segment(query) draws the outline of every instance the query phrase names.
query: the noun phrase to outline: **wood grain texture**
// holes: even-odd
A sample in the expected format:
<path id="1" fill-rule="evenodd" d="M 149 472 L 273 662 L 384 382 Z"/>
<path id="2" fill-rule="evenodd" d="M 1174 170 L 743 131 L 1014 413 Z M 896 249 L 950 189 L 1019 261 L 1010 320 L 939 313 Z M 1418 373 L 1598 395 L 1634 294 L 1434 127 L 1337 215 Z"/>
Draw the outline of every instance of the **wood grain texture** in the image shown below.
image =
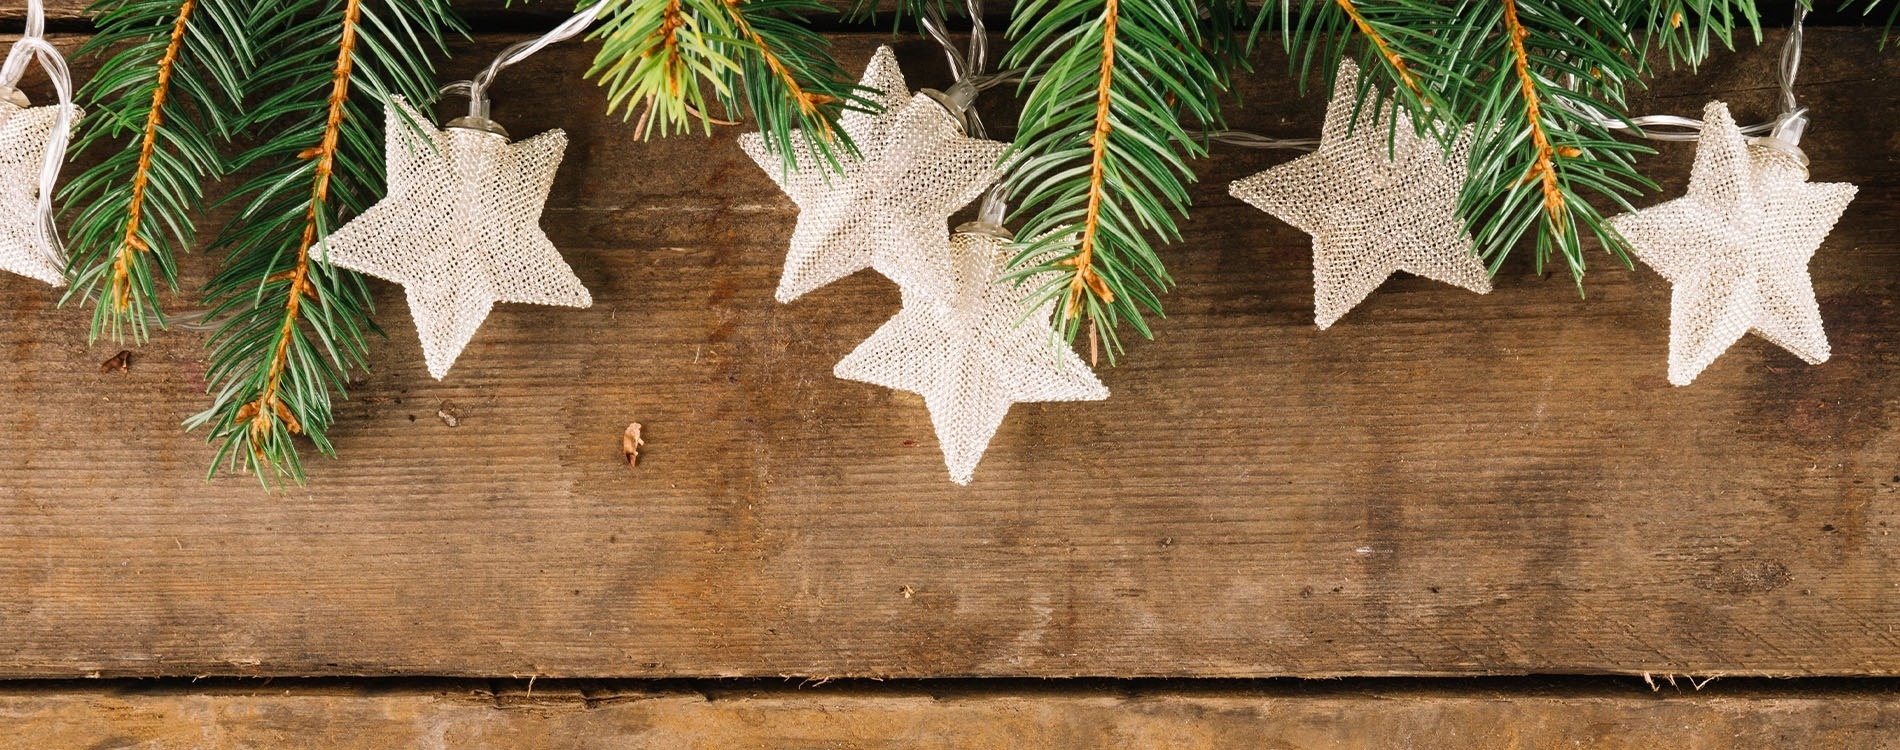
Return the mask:
<path id="1" fill-rule="evenodd" d="M 421 689 L 281 688 L 112 691 L 80 688 L 0 692 L 0 732 L 18 747 L 168 750 L 217 750 L 266 747 L 570 750 L 589 748 L 1026 748 L 1461 748 L 1678 748 L 1710 750 L 1774 747 L 1855 750 L 1900 747 L 1900 701 L 1889 691 L 1826 696 L 1637 694 L 1529 695 L 1475 691 L 1246 691 L 1147 692 L 1079 690 L 955 694 L 903 691 L 868 693 L 822 690 L 695 692 L 538 687 L 531 693 L 444 685 Z"/>
<path id="2" fill-rule="evenodd" d="M 546 30 L 570 16 L 576 4 L 560 2 L 528 2 L 504 0 L 453 0 L 452 7 L 463 20 L 476 29 L 500 31 Z M 44 0 L 47 22 L 57 31 L 86 32 L 92 28 L 92 16 L 87 10 L 96 0 Z M 27 15 L 27 3 L 23 0 L 0 0 L 0 30 L 17 31 Z M 877 6 L 880 13 L 889 14 L 896 6 L 889 0 L 885 0 Z M 824 16 L 825 22 L 837 22 L 838 16 Z M 1005 20 L 1000 14 L 998 20 Z"/>
<path id="3" fill-rule="evenodd" d="M 87 8 L 92 4 L 87 0 L 46 0 L 43 6 L 47 22 L 57 30 L 62 27 L 89 26 L 91 21 Z M 4 29 L 9 32 L 17 33 L 23 29 L 13 24 L 22 24 L 26 18 L 28 3 L 24 0 L 8 0 L 0 3 L 0 24 L 9 24 Z"/>
<path id="4" fill-rule="evenodd" d="M 588 311 L 504 304 L 494 312 L 444 383 L 428 379 L 399 289 L 375 285 L 387 338 L 339 411 L 338 461 L 312 460 L 309 488 L 268 495 L 247 477 L 201 478 L 212 449 L 178 425 L 205 405 L 203 333 L 176 330 L 137 350 L 129 372 L 99 372 L 119 346 L 85 346 L 86 313 L 25 278 L 0 277 L 0 675 L 1067 676 L 1445 675 L 1519 673 L 1900 674 L 1900 434 L 1894 428 L 1900 252 L 1895 231 L 1896 55 L 1877 52 L 1875 31 L 1815 30 L 1802 77 L 1815 179 L 1856 181 L 1862 193 L 1812 265 L 1835 360 L 1815 368 L 1750 337 L 1685 389 L 1665 383 L 1668 284 L 1597 254 L 1584 300 L 1566 277 L 1539 278 L 1515 260 L 1486 297 L 1411 278 L 1393 280 L 1328 332 L 1313 328 L 1308 238 L 1225 196 L 1225 183 L 1291 156 L 1229 149 L 1205 162 L 1186 241 L 1166 252 L 1178 282 L 1158 334 L 1102 374 L 1114 397 L 1099 404 L 1022 405 L 1012 410 L 969 489 L 949 484 L 920 399 L 830 377 L 830 367 L 896 309 L 896 290 L 867 272 L 785 306 L 770 299 L 796 209 L 735 146 L 736 131 L 641 144 L 580 77 L 591 48 L 559 46 L 506 73 L 495 92 L 495 117 L 520 136 L 563 126 L 572 140 L 544 223 L 597 300 Z M 1718 92 L 1747 120 L 1772 108 L 1773 46 L 1720 56 L 1698 77 L 1667 75 L 1639 107 L 1689 115 Z M 1315 133 L 1323 101 L 1297 96 L 1270 56 L 1232 114 L 1236 126 L 1283 137 Z M 1665 185 L 1649 202 L 1680 193 L 1692 149 L 1670 144 L 1643 165 Z M 943 84 L 941 57 L 922 43 L 899 47 L 914 86 Z M 847 66 L 862 65 L 884 33 L 836 37 Z M 639 468 L 623 465 L 619 436 L 631 421 L 646 426 Z M 509 38 L 486 37 L 448 67 L 466 74 Z M 186 273 L 201 280 L 212 259 L 190 257 Z"/>
<path id="5" fill-rule="evenodd" d="M 517 3 L 511 8 L 506 0 L 457 0 L 453 4 L 456 11 L 471 21 L 482 23 L 504 20 L 527 27 L 556 21 L 564 17 L 560 3 Z M 47 22 L 57 30 L 78 31 L 91 27 L 92 18 L 88 10 L 96 0 L 43 0 Z M 6 0 L 0 3 L 0 24 L 20 24 L 27 17 L 27 2 L 23 0 Z M 1 27 L 8 31 L 18 31 L 17 27 Z"/>

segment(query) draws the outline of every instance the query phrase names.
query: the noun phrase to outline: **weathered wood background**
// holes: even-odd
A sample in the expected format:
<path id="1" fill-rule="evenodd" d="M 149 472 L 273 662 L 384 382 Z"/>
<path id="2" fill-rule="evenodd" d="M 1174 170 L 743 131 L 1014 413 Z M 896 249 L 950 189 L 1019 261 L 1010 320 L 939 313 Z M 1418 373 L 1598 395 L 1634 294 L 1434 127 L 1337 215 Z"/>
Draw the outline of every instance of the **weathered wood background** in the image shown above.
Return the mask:
<path id="1" fill-rule="evenodd" d="M 312 460 L 308 487 L 273 495 L 242 475 L 202 479 L 212 449 L 178 425 L 205 405 L 203 333 L 174 330 L 135 350 L 129 373 L 99 371 L 118 346 L 85 344 L 86 315 L 34 281 L 0 277 L 0 676 L 401 675 L 592 677 L 1300 676 L 1646 672 L 1742 675 L 1900 674 L 1900 463 L 1896 323 L 1896 54 L 1878 52 L 1875 31 L 1813 29 L 1800 88 L 1815 117 L 1806 142 L 1815 179 L 1857 182 L 1862 192 L 1812 265 L 1835 360 L 1815 367 L 1750 337 L 1685 389 L 1665 383 L 1668 284 L 1598 254 L 1582 300 L 1567 277 L 1538 278 L 1520 256 L 1485 297 L 1410 278 L 1394 280 L 1328 332 L 1313 328 L 1308 238 L 1225 195 L 1225 183 L 1292 156 L 1225 148 L 1205 162 L 1186 241 L 1167 252 L 1178 282 L 1154 343 L 1138 343 L 1104 376 L 1109 402 L 1017 406 L 967 489 L 948 482 L 920 399 L 830 377 L 830 367 L 896 309 L 896 290 L 867 272 L 785 306 L 770 297 L 796 209 L 735 146 L 736 133 L 640 143 L 580 76 L 592 48 L 561 45 L 506 73 L 496 90 L 496 117 L 519 137 L 560 126 L 573 138 L 543 223 L 597 299 L 591 310 L 500 306 L 443 383 L 428 379 L 399 289 L 376 284 L 386 340 L 338 413 L 338 461 Z M 1698 76 L 1666 74 L 1636 108 L 1690 115 L 1719 95 L 1750 120 L 1772 110 L 1775 36 L 1767 47 L 1720 55 Z M 1236 127 L 1287 137 L 1316 132 L 1322 101 L 1298 95 L 1269 55 L 1231 113 Z M 1643 164 L 1664 185 L 1645 205 L 1681 192 L 1692 147 L 1668 144 Z M 914 86 L 945 83 L 935 49 L 912 41 L 898 47 Z M 445 67 L 463 75 L 516 36 L 481 35 Z M 619 433 L 642 421 L 649 444 L 637 470 L 619 461 Z M 861 65 L 884 34 L 837 35 L 846 65 Z M 200 279 L 214 259 L 190 257 L 187 270 Z M 278 710 L 242 701 L 202 710 Z"/>

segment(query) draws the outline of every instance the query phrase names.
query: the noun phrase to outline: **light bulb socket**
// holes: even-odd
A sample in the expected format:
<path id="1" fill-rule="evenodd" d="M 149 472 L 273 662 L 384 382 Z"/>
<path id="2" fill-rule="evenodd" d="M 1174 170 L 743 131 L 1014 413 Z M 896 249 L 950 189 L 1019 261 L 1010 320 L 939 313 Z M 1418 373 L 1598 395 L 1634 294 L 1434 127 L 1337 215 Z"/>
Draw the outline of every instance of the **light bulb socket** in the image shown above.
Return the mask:
<path id="1" fill-rule="evenodd" d="M 1809 166 L 1810 162 L 1804 151 L 1798 145 L 1808 123 L 1808 110 L 1804 107 L 1778 115 L 1768 135 L 1749 139 L 1750 144 L 1775 151 L 1791 158 L 1804 170 Z"/>
<path id="2" fill-rule="evenodd" d="M 466 116 L 452 119 L 444 127 L 477 131 L 497 135 L 505 139 L 510 137 L 506 129 L 498 123 L 485 117 Z"/>
<path id="3" fill-rule="evenodd" d="M 971 130 L 970 123 L 972 108 L 977 91 L 975 87 L 966 81 L 960 81 L 947 91 L 940 91 L 933 89 L 922 89 L 918 92 L 929 97 L 945 109 L 963 132 L 967 133 Z"/>
<path id="4" fill-rule="evenodd" d="M 1804 133 L 1809 120 L 1807 108 L 1803 107 L 1791 111 L 1782 113 L 1777 116 L 1769 137 L 1786 142 L 1791 145 L 1798 145 Z"/>
<path id="5" fill-rule="evenodd" d="M 959 225 L 954 231 L 958 234 L 973 234 L 987 236 L 1007 241 L 1015 239 L 1013 233 L 1005 227 L 995 223 L 979 219 Z"/>

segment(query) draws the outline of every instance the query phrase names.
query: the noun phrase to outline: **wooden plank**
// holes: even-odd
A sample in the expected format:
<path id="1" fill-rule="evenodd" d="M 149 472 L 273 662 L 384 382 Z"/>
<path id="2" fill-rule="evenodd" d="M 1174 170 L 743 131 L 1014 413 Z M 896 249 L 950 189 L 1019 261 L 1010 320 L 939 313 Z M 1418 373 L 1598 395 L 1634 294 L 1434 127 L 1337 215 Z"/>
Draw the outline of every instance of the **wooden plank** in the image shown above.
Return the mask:
<path id="1" fill-rule="evenodd" d="M 0 731 L 19 746 L 214 750 L 258 747 L 409 748 L 499 747 L 532 750 L 620 747 L 667 748 L 804 747 L 1008 748 L 1144 747 L 1193 748 L 1587 747 L 1594 748 L 1886 748 L 1900 746 L 1900 702 L 1891 691 L 1803 694 L 1682 695 L 1677 690 L 1549 695 L 1432 689 L 1116 691 L 1096 689 L 1012 692 L 799 690 L 697 692 L 546 688 L 500 694 L 457 686 L 391 690 L 256 687 L 239 689 L 196 686 L 185 690 L 102 690 L 78 688 L 0 692 Z"/>
<path id="2" fill-rule="evenodd" d="M 554 2 L 511 3 L 507 0 L 454 0 L 452 7 L 467 24 L 479 30 L 514 31 L 549 28 L 572 14 L 574 4 Z M 92 29 L 92 14 L 88 12 L 95 0 L 44 0 L 47 23 L 56 31 L 82 32 Z M 0 0 L 0 30 L 17 32 L 26 17 L 27 9 L 25 0 Z M 887 0 L 878 6 L 880 13 L 889 13 L 896 7 Z M 822 17 L 827 22 L 836 22 L 839 17 L 835 16 Z"/>
<path id="3" fill-rule="evenodd" d="M 87 0 L 47 0 L 43 6 L 47 23 L 56 30 L 72 30 L 76 27 L 90 26 L 90 16 L 86 9 L 92 4 Z M 9 0 L 0 4 L 0 24 L 6 24 L 0 28 L 8 32 L 19 32 L 23 28 L 14 24 L 23 24 L 27 14 L 27 0 Z"/>
<path id="4" fill-rule="evenodd" d="M 506 0 L 458 0 L 453 4 L 456 11 L 469 21 L 482 24 L 501 23 L 518 24 L 524 28 L 548 25 L 566 16 L 560 3 L 515 3 L 512 8 Z M 94 4 L 94 0 L 43 0 L 47 23 L 56 30 L 79 31 L 90 27 L 92 16 L 87 10 Z M 27 13 L 27 3 L 23 0 L 7 0 L 0 3 L 0 28 L 11 32 L 19 29 L 10 25 L 23 23 Z"/>
<path id="5" fill-rule="evenodd" d="M 969 489 L 949 484 L 919 399 L 829 377 L 830 367 L 896 308 L 895 289 L 867 273 L 785 306 L 770 299 L 795 209 L 734 145 L 735 132 L 641 144 L 579 77 L 590 49 L 559 46 L 508 72 L 495 92 L 497 117 L 519 136 L 564 126 L 573 139 L 544 223 L 597 299 L 590 311 L 507 305 L 497 309 L 444 383 L 427 378 L 399 290 L 377 284 L 386 340 L 340 410 L 337 461 L 312 460 L 309 488 L 267 495 L 246 477 L 200 478 L 212 450 L 177 425 L 203 406 L 203 334 L 179 330 L 137 350 L 129 373 L 99 372 L 118 346 L 85 346 L 86 314 L 23 278 L 0 283 L 0 675 L 1043 676 L 1212 676 L 1653 672 L 1787 675 L 1900 673 L 1899 432 L 1894 431 L 1900 255 L 1894 228 L 1895 55 L 1878 53 L 1876 31 L 1815 31 L 1801 88 L 1816 117 L 1807 139 L 1816 179 L 1858 181 L 1863 192 L 1813 265 L 1836 359 L 1812 368 L 1755 338 L 1742 342 L 1686 389 L 1666 385 L 1667 284 L 1598 256 L 1583 300 L 1565 277 L 1537 278 L 1520 257 L 1485 297 L 1414 279 L 1396 279 L 1328 332 L 1311 326 L 1308 238 L 1224 196 L 1225 182 L 1290 157 L 1229 149 L 1206 163 L 1186 241 L 1168 252 L 1179 286 L 1159 333 L 1102 374 L 1115 396 L 1100 404 L 1021 405 L 1012 411 Z M 1701 77 L 1667 75 L 1641 106 L 1686 115 L 1719 92 L 1747 119 L 1770 111 L 1773 47 L 1720 56 Z M 1233 114 L 1236 126 L 1288 137 L 1314 133 L 1321 102 L 1297 98 L 1270 57 Z M 1691 149 L 1673 145 L 1646 163 L 1669 196 L 1681 190 Z M 915 85 L 942 84 L 940 56 L 914 42 L 900 50 Z M 646 424 L 648 448 L 638 470 L 620 463 L 619 434 L 630 420 Z M 860 66 L 884 34 L 837 37 L 846 64 Z M 450 66 L 465 74 L 486 57 L 467 53 Z M 211 259 L 190 257 L 186 273 L 201 279 Z"/>
<path id="6" fill-rule="evenodd" d="M 456 12 L 473 25 L 486 30 L 517 30 L 549 26 L 566 16 L 573 6 L 561 3 L 511 3 L 507 0 L 454 0 L 452 4 Z M 79 31 L 91 22 L 87 9 L 95 0 L 44 0 L 49 22 L 67 30 Z M 1822 3 L 1810 12 L 1808 25 L 1863 25 L 1868 18 L 1855 7 L 1836 8 Z M 26 0 L 6 0 L 0 3 L 0 24 L 19 23 L 26 17 Z M 1773 27 L 1787 23 L 1789 15 L 1788 7 L 1768 2 L 1758 9 L 1765 26 Z M 989 6 L 984 15 L 993 20 L 992 28 L 1002 28 L 1008 17 L 1009 5 L 999 3 Z M 893 0 L 881 0 L 877 6 L 879 13 L 888 14 L 896 8 Z M 816 15 L 830 23 L 838 16 Z M 835 10 L 842 11 L 847 6 L 840 4 Z"/>

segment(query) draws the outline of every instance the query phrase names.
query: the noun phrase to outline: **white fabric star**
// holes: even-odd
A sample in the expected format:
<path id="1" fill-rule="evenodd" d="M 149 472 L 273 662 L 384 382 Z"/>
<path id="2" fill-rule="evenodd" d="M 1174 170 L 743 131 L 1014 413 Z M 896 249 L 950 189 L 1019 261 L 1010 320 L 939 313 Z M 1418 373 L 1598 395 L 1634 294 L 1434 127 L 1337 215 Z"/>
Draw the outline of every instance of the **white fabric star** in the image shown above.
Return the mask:
<path id="1" fill-rule="evenodd" d="M 952 261 L 953 291 L 947 298 L 933 299 L 911 289 L 902 289 L 903 309 L 834 367 L 835 376 L 917 393 L 925 399 L 952 480 L 967 485 L 989 442 L 1013 403 L 1030 402 L 1104 400 L 1109 392 L 1073 350 L 1051 346 L 1053 299 L 1024 316 L 1020 289 L 1007 282 L 999 283 L 1009 257 L 1007 239 L 961 232 L 949 238 L 945 249 Z M 1033 278 L 1024 285 L 1034 289 Z"/>
<path id="2" fill-rule="evenodd" d="M 1831 354 L 1808 270 L 1808 263 L 1858 190 L 1852 183 L 1807 183 L 1807 170 L 1791 155 L 1767 146 L 1749 145 L 1723 102 L 1708 103 L 1689 184 L 1683 197 L 1610 220 L 1638 258 L 1672 283 L 1669 382 L 1684 386 L 1750 330 L 1813 365 L 1827 360 Z"/>
<path id="3" fill-rule="evenodd" d="M 1474 242 L 1457 211 L 1457 199 L 1468 171 L 1470 133 L 1460 136 L 1449 155 L 1438 141 L 1418 136 L 1409 115 L 1395 129 L 1390 125 L 1400 106 L 1389 100 L 1375 119 L 1370 100 L 1354 124 L 1359 69 L 1349 60 L 1340 65 L 1317 151 L 1230 184 L 1230 194 L 1313 236 L 1316 325 L 1324 330 L 1357 305 L 1394 272 L 1403 271 L 1484 294 L 1491 290 L 1491 278 L 1474 251 Z"/>
<path id="4" fill-rule="evenodd" d="M 64 284 L 64 261 L 42 217 L 39 202 L 40 177 L 52 128 L 59 115 L 59 106 L 22 107 L 0 99 L 0 269 L 59 286 Z"/>
<path id="5" fill-rule="evenodd" d="M 769 174 L 801 209 L 775 297 L 782 303 L 875 264 L 885 272 L 884 258 L 925 248 L 939 248 L 947 241 L 949 217 L 971 202 L 1003 174 L 997 163 L 1008 144 L 965 136 L 956 118 L 928 94 L 910 94 L 890 48 L 879 47 L 860 83 L 878 93 L 869 98 L 884 109 L 877 114 L 846 111 L 838 124 L 859 151 L 859 158 L 840 154 L 841 172 L 803 145 L 796 148 L 791 172 L 787 173 L 785 155 L 772 151 L 761 134 L 748 133 L 739 139 L 745 152 Z M 893 278 L 906 285 L 905 263 L 897 263 Z"/>
<path id="6" fill-rule="evenodd" d="M 513 144 L 500 134 L 458 127 L 440 130 L 398 97 L 386 113 L 386 156 L 389 187 L 386 198 L 324 239 L 328 262 L 404 285 L 431 376 L 442 379 L 496 302 L 589 307 L 592 299 L 538 223 L 566 144 L 566 134 L 556 129 Z"/>

